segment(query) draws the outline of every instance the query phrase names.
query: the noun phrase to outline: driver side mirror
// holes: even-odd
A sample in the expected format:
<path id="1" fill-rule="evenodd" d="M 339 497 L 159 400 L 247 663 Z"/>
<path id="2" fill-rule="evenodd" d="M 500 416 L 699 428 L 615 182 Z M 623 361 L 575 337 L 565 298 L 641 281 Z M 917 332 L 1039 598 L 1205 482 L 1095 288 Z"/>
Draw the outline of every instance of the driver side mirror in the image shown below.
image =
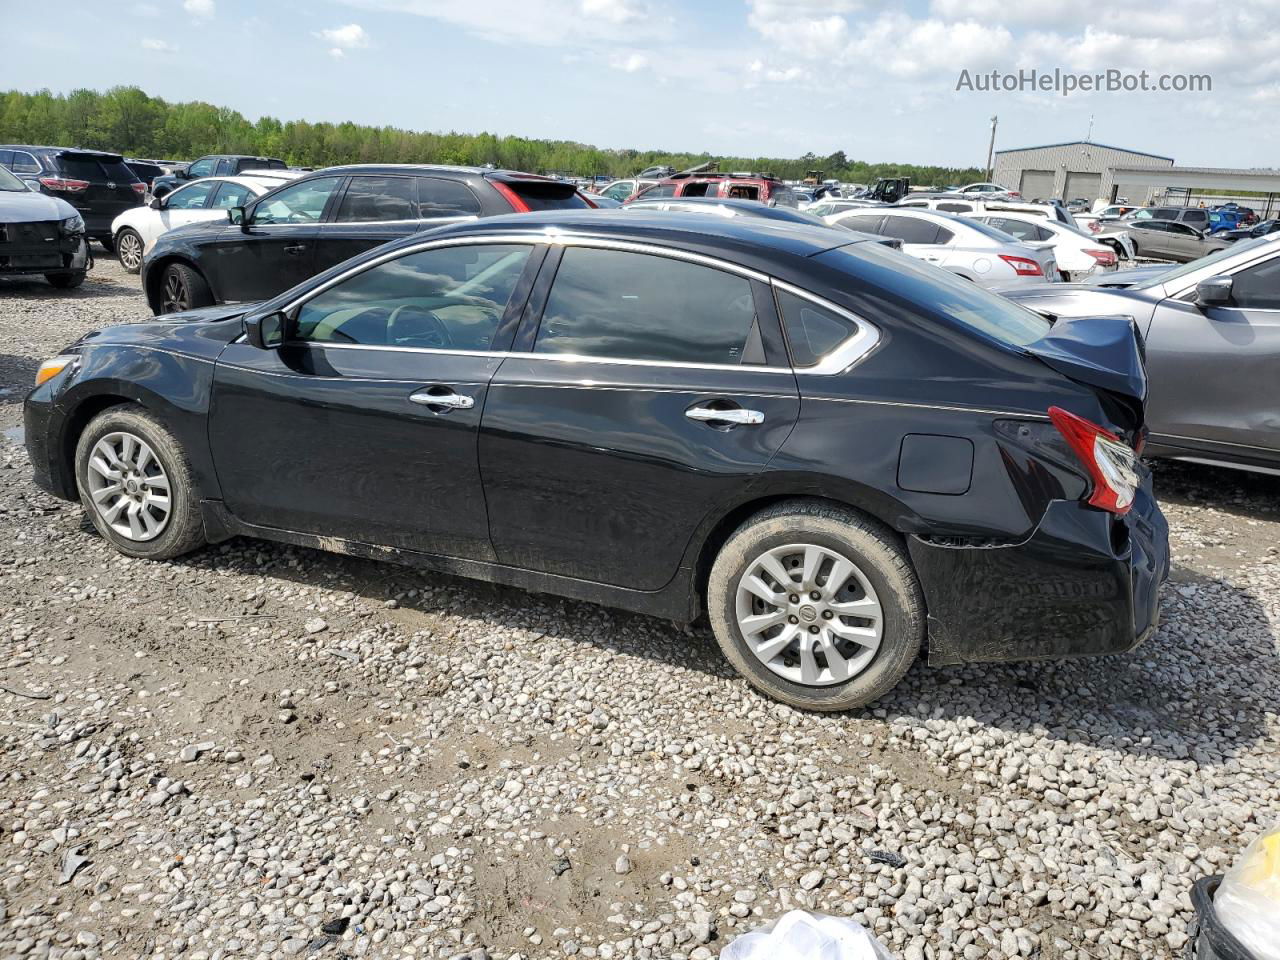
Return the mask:
<path id="1" fill-rule="evenodd" d="M 230 207 L 227 212 L 228 220 L 232 225 L 239 225 L 242 229 L 247 229 L 247 224 L 246 209 L 242 206 Z"/>
<path id="2" fill-rule="evenodd" d="M 1199 282 L 1196 286 L 1196 304 L 1207 307 L 1228 305 L 1231 301 L 1233 282 L 1230 276 L 1214 276 Z"/>
<path id="3" fill-rule="evenodd" d="M 276 349 L 284 342 L 287 319 L 282 310 L 262 316 L 248 317 L 243 320 L 244 334 L 247 342 L 258 349 Z"/>

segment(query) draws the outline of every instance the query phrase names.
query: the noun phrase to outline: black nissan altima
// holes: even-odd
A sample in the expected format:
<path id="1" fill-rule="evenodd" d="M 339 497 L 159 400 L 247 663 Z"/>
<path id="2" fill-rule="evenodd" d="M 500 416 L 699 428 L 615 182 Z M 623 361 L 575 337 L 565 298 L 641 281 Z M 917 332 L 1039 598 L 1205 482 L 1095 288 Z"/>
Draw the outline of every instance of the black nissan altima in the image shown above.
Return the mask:
<path id="1" fill-rule="evenodd" d="M 63 498 L 80 499 L 101 535 L 125 555 L 161 560 L 237 535 L 278 540 L 586 599 L 689 623 L 705 616 L 727 658 L 759 689 L 798 707 L 831 710 L 866 704 L 895 686 L 926 643 L 933 664 L 1126 652 L 1156 629 L 1158 588 L 1168 569 L 1167 529 L 1140 459 L 1146 387 L 1140 345 L 1126 318 L 1049 320 L 862 236 L 821 228 L 692 214 L 571 211 L 487 219 L 408 237 L 349 260 L 264 303 L 215 307 L 91 333 L 42 366 L 25 408 L 26 439 L 38 484 Z"/>

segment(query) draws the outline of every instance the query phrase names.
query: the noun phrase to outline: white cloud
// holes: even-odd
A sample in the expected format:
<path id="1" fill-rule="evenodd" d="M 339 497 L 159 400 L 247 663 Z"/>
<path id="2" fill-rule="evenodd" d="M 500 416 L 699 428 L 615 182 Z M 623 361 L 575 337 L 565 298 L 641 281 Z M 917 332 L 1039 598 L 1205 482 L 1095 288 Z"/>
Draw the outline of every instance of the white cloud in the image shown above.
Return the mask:
<path id="1" fill-rule="evenodd" d="M 483 3 L 448 0 L 345 0 L 349 5 L 365 9 L 413 14 L 462 28 L 479 37 L 490 41 L 557 47 L 589 46 L 600 43 L 621 43 L 631 45 L 667 35 L 675 20 L 655 5 L 662 0 L 487 0 Z"/>
<path id="2" fill-rule="evenodd" d="M 582 14 L 587 17 L 597 18 L 615 24 L 621 24 L 641 19 L 644 15 L 643 8 L 630 0 L 581 0 L 580 9 Z"/>
<path id="3" fill-rule="evenodd" d="M 350 49 L 366 48 L 370 46 L 370 38 L 366 31 L 358 24 L 353 23 L 335 28 L 323 29 L 315 34 L 331 45 L 330 54 L 336 56 L 342 56 L 342 51 Z"/>
<path id="4" fill-rule="evenodd" d="M 177 52 L 178 47 L 162 39 L 148 38 L 141 38 L 141 47 L 146 50 L 164 53 L 172 53 Z"/>
<path id="5" fill-rule="evenodd" d="M 188 14 L 197 19 L 211 19 L 214 17 L 216 10 L 215 0 L 184 0 L 183 7 Z"/>
<path id="6" fill-rule="evenodd" d="M 634 52 L 624 56 L 620 55 L 615 56 L 610 59 L 610 66 L 623 72 L 632 73 L 638 72 L 649 65 L 649 58 L 643 54 Z"/>
<path id="7" fill-rule="evenodd" d="M 337 59 L 343 59 L 345 56 L 343 49 L 336 47 L 332 47 L 328 52 L 331 57 Z"/>

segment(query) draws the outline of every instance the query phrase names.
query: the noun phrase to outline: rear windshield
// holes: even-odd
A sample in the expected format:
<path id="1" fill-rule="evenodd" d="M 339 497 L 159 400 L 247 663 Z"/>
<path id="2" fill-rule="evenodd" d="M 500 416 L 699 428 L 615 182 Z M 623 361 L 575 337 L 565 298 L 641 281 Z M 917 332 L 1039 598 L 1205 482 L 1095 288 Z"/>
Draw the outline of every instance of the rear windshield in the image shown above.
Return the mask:
<path id="1" fill-rule="evenodd" d="M 573 185 L 530 181 L 505 182 L 507 187 L 516 193 L 532 212 L 567 209 L 587 208 L 588 204 L 577 192 Z"/>
<path id="2" fill-rule="evenodd" d="M 120 183 L 131 183 L 140 178 L 121 160 L 100 160 L 99 162 L 109 181 Z"/>
<path id="3" fill-rule="evenodd" d="M 56 160 L 60 171 L 66 178 L 90 181 L 101 181 L 107 178 L 97 157 L 84 154 L 63 154 L 58 156 Z M 130 174 L 127 179 L 132 180 L 134 175 Z"/>
<path id="4" fill-rule="evenodd" d="M 897 294 L 926 309 L 944 314 L 961 325 L 1011 348 L 1025 347 L 1043 338 L 1050 330 L 1051 324 L 1045 317 L 985 289 L 967 280 L 879 244 L 861 243 L 852 248 L 843 247 L 827 251 L 815 258 Z"/>
<path id="5" fill-rule="evenodd" d="M 239 170 L 243 171 L 259 169 L 284 169 L 285 165 L 282 161 L 250 158 L 248 159 L 243 159 L 239 161 Z"/>

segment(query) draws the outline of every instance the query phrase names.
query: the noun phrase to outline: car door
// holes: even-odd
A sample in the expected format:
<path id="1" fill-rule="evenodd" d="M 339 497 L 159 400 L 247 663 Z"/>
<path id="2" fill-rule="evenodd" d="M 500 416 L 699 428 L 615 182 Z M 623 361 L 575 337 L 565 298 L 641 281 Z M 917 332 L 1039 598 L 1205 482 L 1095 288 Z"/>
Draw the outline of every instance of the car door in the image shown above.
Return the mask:
<path id="1" fill-rule="evenodd" d="M 1132 237 L 1138 246 L 1137 254 L 1144 257 L 1164 258 L 1169 256 L 1169 239 L 1166 222 L 1143 220 L 1134 222 L 1131 228 L 1132 232 Z"/>
<path id="2" fill-rule="evenodd" d="M 215 367 L 209 437 L 224 504 L 235 517 L 252 524 L 466 559 L 493 559 L 477 457 L 477 433 L 490 379 L 504 357 L 543 248 L 532 243 L 445 240 L 397 251 L 305 293 L 286 310 L 286 340 L 278 349 L 262 350 L 242 341 L 228 345 Z"/>
<path id="3" fill-rule="evenodd" d="M 1177 438 L 1192 438 L 1265 450 L 1280 457 L 1280 391 L 1276 391 L 1277 373 L 1280 369 L 1280 253 L 1272 252 L 1232 273 L 1232 301 L 1226 306 L 1202 306 L 1190 301 L 1191 290 L 1159 303 L 1146 336 L 1149 391 L 1148 423 L 1154 434 Z"/>
<path id="4" fill-rule="evenodd" d="M 903 252 L 928 262 L 943 265 L 948 261 L 950 252 L 947 245 L 955 235 L 932 220 L 907 216 L 890 214 L 885 216 L 879 228 L 880 235 L 901 239 Z"/>
<path id="5" fill-rule="evenodd" d="M 529 570 L 641 590 L 659 590 L 676 574 L 693 532 L 703 521 L 737 501 L 789 434 L 800 407 L 795 378 L 786 362 L 768 285 L 729 266 L 646 244 L 613 248 L 609 242 L 578 239 L 552 249 L 513 352 L 491 382 L 482 423 L 479 450 L 494 549 L 500 562 Z"/>
<path id="6" fill-rule="evenodd" d="M 162 233 L 183 225 L 209 219 L 207 211 L 208 203 L 219 184 L 217 180 L 206 179 L 189 183 L 170 193 L 162 199 L 160 209 L 154 212 L 154 217 L 148 219 L 149 235 L 143 238 L 147 250 Z"/>
<path id="7" fill-rule="evenodd" d="M 343 179 L 339 176 L 322 176 L 291 182 L 263 196 L 246 209 L 244 223 L 227 226 L 219 235 L 216 242 L 203 258 L 205 274 L 219 301 L 254 301 L 268 299 L 314 275 L 315 245 L 320 225 Z"/>
<path id="8" fill-rule="evenodd" d="M 1189 225 L 1179 222 L 1172 222 L 1167 225 L 1166 239 L 1168 254 L 1171 258 L 1186 262 L 1197 258 L 1206 252 L 1205 242 L 1199 232 Z"/>

